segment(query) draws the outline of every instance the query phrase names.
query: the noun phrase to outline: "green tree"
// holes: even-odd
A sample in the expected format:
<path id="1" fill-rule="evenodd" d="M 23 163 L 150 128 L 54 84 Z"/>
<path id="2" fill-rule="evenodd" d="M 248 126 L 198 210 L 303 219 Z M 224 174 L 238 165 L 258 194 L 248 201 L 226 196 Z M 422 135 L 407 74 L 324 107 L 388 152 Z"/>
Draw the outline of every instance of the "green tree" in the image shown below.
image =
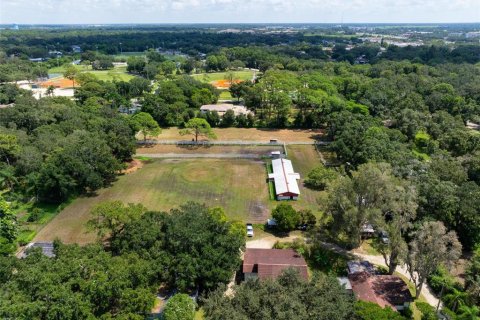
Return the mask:
<path id="1" fill-rule="evenodd" d="M 338 175 L 336 171 L 328 168 L 324 166 L 318 166 L 308 173 L 308 175 L 304 182 L 306 186 L 316 189 L 320 190 L 324 190 L 329 182 L 333 181 Z"/>
<path id="2" fill-rule="evenodd" d="M 185 124 L 185 128 L 181 130 L 180 129 L 180 134 L 183 135 L 194 135 L 195 139 L 195 142 L 198 142 L 198 138 L 199 136 L 203 136 L 210 139 L 214 139 L 217 137 L 216 136 L 212 129 L 210 125 L 205 119 L 199 118 L 192 118 L 186 123 Z"/>
<path id="3" fill-rule="evenodd" d="M 424 222 L 416 233 L 409 245 L 409 252 L 406 261 L 408 270 L 412 280 L 415 284 L 416 292 L 416 298 L 419 298 L 424 283 L 427 278 L 435 272 L 439 266 L 444 265 L 448 266 L 457 261 L 461 254 L 461 245 L 454 231 L 448 232 L 442 222 Z"/>
<path id="4" fill-rule="evenodd" d="M 79 73 L 78 69 L 73 65 L 69 64 L 71 65 L 67 66 L 64 72 L 63 76 L 67 79 L 71 80 L 74 88 L 75 86 L 75 80 L 77 76 Z"/>
<path id="5" fill-rule="evenodd" d="M 15 248 L 14 244 L 18 233 L 18 226 L 16 220 L 16 216 L 5 199 L 4 200 L 3 195 L 0 199 L 0 255 L 5 255 L 11 253 L 13 248 Z"/>
<path id="6" fill-rule="evenodd" d="M 234 295 L 230 296 L 225 295 L 225 288 L 221 287 L 210 294 L 204 301 L 205 319 L 210 320 L 224 320 L 228 319 L 243 320 L 249 319 L 254 320 L 301 320 L 305 319 L 330 320 L 354 319 L 354 299 L 340 286 L 335 278 L 317 274 L 309 283 L 300 279 L 296 270 L 288 269 L 276 280 L 256 281 L 247 281 L 233 287 Z"/>
<path id="7" fill-rule="evenodd" d="M 162 62 L 160 66 L 161 69 L 165 75 L 170 75 L 174 73 L 177 67 L 175 62 L 170 60 L 169 60 Z"/>
<path id="8" fill-rule="evenodd" d="M 468 292 L 475 303 L 480 303 L 480 246 L 478 246 L 468 264 L 466 268 L 465 275 L 465 287 Z"/>
<path id="9" fill-rule="evenodd" d="M 0 134 L 0 157 L 4 159 L 9 165 L 11 162 L 17 155 L 20 150 L 20 145 L 19 145 L 17 137 L 15 135 L 7 134 Z"/>
<path id="10" fill-rule="evenodd" d="M 47 87 L 46 91 L 46 95 L 49 96 L 53 96 L 55 88 L 53 85 L 51 85 Z"/>
<path id="11" fill-rule="evenodd" d="M 105 236 L 109 236 L 110 240 L 113 241 L 121 234 L 125 227 L 125 225 L 141 218 L 141 217 L 147 210 L 142 204 L 129 204 L 125 206 L 121 201 L 108 201 L 96 205 L 90 212 L 92 219 L 88 221 L 87 225 L 91 230 L 95 230 L 100 240 L 104 240 Z"/>
<path id="12" fill-rule="evenodd" d="M 197 89 L 193 91 L 193 93 L 191 97 L 192 102 L 195 107 L 199 107 L 203 105 L 216 103 L 217 101 L 217 97 L 212 91 L 207 88 L 200 88 L 202 89 Z"/>
<path id="13" fill-rule="evenodd" d="M 158 124 L 149 113 L 141 112 L 132 116 L 131 118 L 133 126 L 137 132 L 141 132 L 145 143 L 147 136 L 151 136 L 156 137 L 161 133 L 161 129 Z"/>
<path id="14" fill-rule="evenodd" d="M 144 214 L 141 219 L 133 220 L 125 225 L 118 237 L 111 242 L 112 251 L 121 254 L 136 253 L 154 264 L 152 271 L 159 275 L 168 286 L 177 289 L 181 292 L 187 292 L 197 289 L 201 292 L 212 290 L 222 283 L 228 283 L 240 263 L 240 249 L 245 246 L 244 223 L 239 230 L 238 224 L 223 221 L 221 210 L 208 208 L 197 203 L 188 203 L 167 213 L 149 212 Z"/>
<path id="15" fill-rule="evenodd" d="M 193 320 L 195 316 L 195 307 L 196 309 L 195 302 L 186 294 L 177 294 L 168 300 L 167 304 L 163 312 L 163 316 L 165 320 Z"/>
<path id="16" fill-rule="evenodd" d="M 402 187 L 402 182 L 398 181 L 393 175 L 391 166 L 386 163 L 368 163 L 359 166 L 357 171 L 352 172 L 352 178 L 341 176 L 332 182 L 328 189 L 327 212 L 333 217 L 332 231 L 336 233 L 340 233 L 346 236 L 351 247 L 358 247 L 361 242 L 361 231 L 364 224 L 377 222 L 383 225 L 385 224 L 382 219 L 387 215 L 392 213 L 396 210 L 412 211 L 411 205 L 415 205 L 415 202 L 410 201 L 408 197 L 409 189 L 402 192 L 405 198 L 397 198 L 397 190 Z M 402 202 L 408 200 L 407 204 Z"/>
<path id="17" fill-rule="evenodd" d="M 221 121 L 221 126 L 226 128 L 234 126 L 235 124 L 236 117 L 234 111 L 230 109 L 231 110 L 227 110 L 224 114 Z"/>
<path id="18" fill-rule="evenodd" d="M 285 203 L 281 203 L 275 207 L 272 211 L 272 218 L 276 220 L 277 224 L 277 228 L 281 231 L 287 232 L 296 229 L 301 221 L 301 217 L 299 213 L 289 204 Z"/>

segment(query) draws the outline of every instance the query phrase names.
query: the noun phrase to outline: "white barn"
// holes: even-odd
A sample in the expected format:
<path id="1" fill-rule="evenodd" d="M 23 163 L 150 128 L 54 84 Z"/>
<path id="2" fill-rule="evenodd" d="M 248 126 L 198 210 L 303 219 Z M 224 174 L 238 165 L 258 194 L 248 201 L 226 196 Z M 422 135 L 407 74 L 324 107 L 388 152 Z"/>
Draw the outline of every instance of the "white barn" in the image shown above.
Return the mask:
<path id="1" fill-rule="evenodd" d="M 285 159 L 273 159 L 272 162 L 273 173 L 269 174 L 269 179 L 274 181 L 275 189 L 277 200 L 297 200 L 300 194 L 299 186 L 297 182 L 300 178 L 299 174 L 294 172 L 291 160 Z"/>

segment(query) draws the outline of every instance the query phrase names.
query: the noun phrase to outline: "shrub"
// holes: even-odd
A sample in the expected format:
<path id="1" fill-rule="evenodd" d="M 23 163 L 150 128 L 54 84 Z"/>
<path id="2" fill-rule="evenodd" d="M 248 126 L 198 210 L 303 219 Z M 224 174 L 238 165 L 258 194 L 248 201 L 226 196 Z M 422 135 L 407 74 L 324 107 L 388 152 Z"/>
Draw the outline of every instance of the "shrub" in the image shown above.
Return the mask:
<path id="1" fill-rule="evenodd" d="M 195 302 L 186 294 L 177 294 L 168 300 L 168 301 L 163 313 L 164 320 L 193 320 L 195 315 L 195 307 L 196 309 Z"/>
<path id="2" fill-rule="evenodd" d="M 30 213 L 27 219 L 28 222 L 35 222 L 39 220 L 42 214 L 43 213 L 41 209 L 37 208 L 34 208 Z"/>
<path id="3" fill-rule="evenodd" d="M 436 320 L 437 318 L 436 313 L 434 307 L 430 306 L 428 303 L 422 302 L 416 302 L 416 304 L 415 304 L 417 308 L 422 314 L 421 320 Z"/>
<path id="4" fill-rule="evenodd" d="M 359 320 L 406 320 L 406 318 L 401 315 L 397 312 L 390 308 L 391 307 L 382 308 L 378 305 L 370 302 L 358 301 L 355 305 L 355 313 Z"/>

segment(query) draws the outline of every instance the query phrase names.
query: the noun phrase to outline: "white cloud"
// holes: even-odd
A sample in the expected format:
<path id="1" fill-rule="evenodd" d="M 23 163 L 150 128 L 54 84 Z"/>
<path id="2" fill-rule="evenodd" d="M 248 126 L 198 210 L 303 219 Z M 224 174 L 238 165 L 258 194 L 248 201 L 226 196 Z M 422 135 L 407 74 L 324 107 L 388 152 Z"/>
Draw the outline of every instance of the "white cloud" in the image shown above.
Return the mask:
<path id="1" fill-rule="evenodd" d="M 80 1 L 64 0 L 44 0 L 40 1 L 22 0 L 0 0 L 0 23 L 148 23 L 177 22 L 182 23 L 211 22 L 339 22 L 343 15 L 345 22 L 480 22 L 480 0 L 334 0 L 84 0 Z"/>

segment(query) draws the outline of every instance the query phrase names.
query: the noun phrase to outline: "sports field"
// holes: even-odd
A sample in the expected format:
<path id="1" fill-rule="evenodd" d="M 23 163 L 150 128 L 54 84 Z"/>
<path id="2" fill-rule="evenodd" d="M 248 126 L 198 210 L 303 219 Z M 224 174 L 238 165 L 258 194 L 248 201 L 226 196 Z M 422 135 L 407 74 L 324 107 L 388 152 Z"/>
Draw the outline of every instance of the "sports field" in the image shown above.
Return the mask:
<path id="1" fill-rule="evenodd" d="M 212 73 L 206 73 L 192 74 L 191 76 L 198 80 L 205 82 L 219 81 L 227 79 L 227 72 L 214 72 Z M 231 71 L 234 75 L 234 79 L 245 81 L 250 80 L 252 80 L 254 73 L 254 71 L 250 70 L 243 70 L 239 71 Z"/>
<path id="2" fill-rule="evenodd" d="M 323 131 L 318 129 L 316 130 L 306 130 L 300 129 L 296 130 L 290 129 L 269 129 L 247 128 L 213 128 L 218 141 L 236 141 L 240 140 L 247 141 L 268 141 L 271 139 L 277 139 L 283 142 L 307 142 L 316 140 L 321 138 Z M 180 136 L 178 128 L 173 127 L 171 128 L 163 129 L 161 134 L 156 138 L 160 140 L 191 140 L 192 136 Z"/>
<path id="3" fill-rule="evenodd" d="M 262 161 L 242 160 L 229 160 L 213 159 L 191 160 L 155 160 L 146 164 L 139 170 L 127 175 L 121 176 L 111 187 L 100 190 L 96 196 L 90 197 L 81 197 L 75 200 L 68 206 L 37 234 L 34 241 L 50 241 L 58 238 L 67 243 L 77 243 L 84 244 L 95 240 L 95 234 L 86 233 L 85 224 L 89 219 L 89 212 L 94 205 L 103 201 L 112 200 L 120 200 L 126 203 L 141 203 L 151 210 L 168 210 L 189 201 L 196 201 L 205 203 L 209 206 L 220 206 L 224 208 L 229 219 L 247 222 L 264 222 L 269 215 L 272 204 L 268 199 L 268 191 L 266 181 L 265 165 Z"/>
<path id="4" fill-rule="evenodd" d="M 81 73 L 87 72 L 95 75 L 99 80 L 108 81 L 118 80 L 119 81 L 127 81 L 135 77 L 128 73 L 125 66 L 116 66 L 110 70 L 93 70 L 89 67 L 84 65 L 77 65 L 76 67 Z M 49 73 L 55 73 L 62 74 L 65 72 L 66 66 L 54 67 L 56 68 L 49 69 Z"/>

